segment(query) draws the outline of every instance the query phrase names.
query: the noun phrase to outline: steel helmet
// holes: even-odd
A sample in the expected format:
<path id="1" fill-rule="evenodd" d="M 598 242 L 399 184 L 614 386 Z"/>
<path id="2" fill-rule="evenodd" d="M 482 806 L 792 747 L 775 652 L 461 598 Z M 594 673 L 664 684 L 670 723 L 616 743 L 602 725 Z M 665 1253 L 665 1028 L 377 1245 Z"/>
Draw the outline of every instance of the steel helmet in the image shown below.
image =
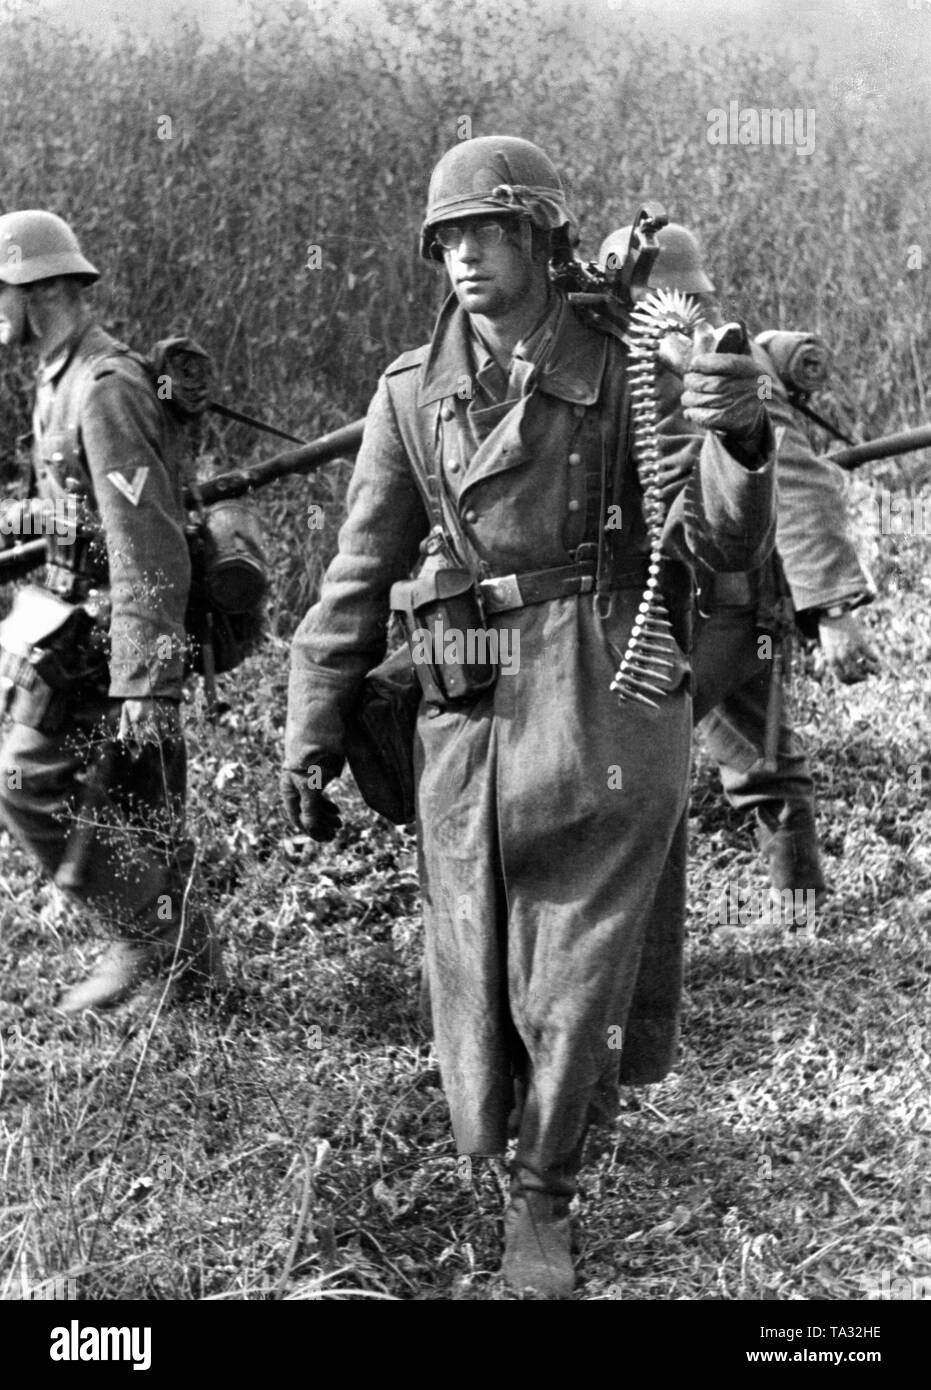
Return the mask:
<path id="1" fill-rule="evenodd" d="M 534 226 L 550 230 L 565 228 L 571 245 L 577 240 L 576 224 L 566 204 L 563 186 L 555 167 L 541 149 L 529 141 L 509 136 L 486 136 L 461 142 L 446 153 L 435 167 L 429 183 L 426 214 L 421 230 L 420 253 L 427 260 L 443 259 L 432 239 L 432 230 L 438 223 L 503 212 L 528 219 Z"/>
<path id="2" fill-rule="evenodd" d="M 0 282 L 18 286 L 58 276 L 78 276 L 87 284 L 99 279 L 99 271 L 83 256 L 75 234 L 64 220 L 49 212 L 31 209 L 9 213 L 0 217 Z"/>
<path id="3" fill-rule="evenodd" d="M 713 293 L 716 288 L 704 269 L 701 248 L 696 237 L 682 224 L 669 223 L 655 234 L 660 249 L 649 274 L 648 289 L 676 289 L 686 294 Z M 622 264 L 627 254 L 632 228 L 628 226 L 611 233 L 603 242 L 598 252 L 597 263 L 601 269 L 607 268 L 608 258 L 613 252 L 618 267 Z"/>

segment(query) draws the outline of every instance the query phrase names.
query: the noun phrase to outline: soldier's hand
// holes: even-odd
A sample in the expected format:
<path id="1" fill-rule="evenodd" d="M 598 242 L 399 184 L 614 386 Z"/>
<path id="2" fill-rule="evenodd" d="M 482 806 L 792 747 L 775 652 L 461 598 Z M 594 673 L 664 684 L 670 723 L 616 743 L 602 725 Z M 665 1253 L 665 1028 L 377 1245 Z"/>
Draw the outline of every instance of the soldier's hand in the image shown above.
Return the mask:
<path id="1" fill-rule="evenodd" d="M 825 663 L 842 683 L 848 684 L 861 682 L 881 669 L 878 655 L 853 613 L 847 613 L 834 618 L 823 616 L 819 619 L 819 638 Z"/>
<path id="2" fill-rule="evenodd" d="M 319 788 L 312 786 L 306 773 L 284 770 L 280 776 L 279 783 L 282 802 L 288 819 L 293 826 L 304 831 L 315 840 L 320 842 L 332 840 L 343 823 L 339 809 Z"/>
<path id="3" fill-rule="evenodd" d="M 124 699 L 120 711 L 120 720 L 117 737 L 121 742 L 141 748 L 147 744 L 159 744 L 165 741 L 181 739 L 182 733 L 180 707 L 177 701 L 162 698 Z"/>
<path id="4" fill-rule="evenodd" d="M 743 354 L 702 352 L 694 355 L 684 376 L 681 403 L 688 420 L 698 427 L 723 433 L 729 442 L 750 453 L 760 448 L 765 436 L 766 416 L 765 407 L 757 395 L 759 368 L 752 358 Z"/>

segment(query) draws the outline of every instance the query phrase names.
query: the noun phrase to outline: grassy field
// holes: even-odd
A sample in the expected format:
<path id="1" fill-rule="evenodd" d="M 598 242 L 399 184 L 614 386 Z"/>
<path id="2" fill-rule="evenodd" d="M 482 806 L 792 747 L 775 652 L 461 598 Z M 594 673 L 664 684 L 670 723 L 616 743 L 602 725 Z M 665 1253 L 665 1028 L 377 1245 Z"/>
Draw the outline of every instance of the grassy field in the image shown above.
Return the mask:
<path id="1" fill-rule="evenodd" d="M 102 319 L 141 346 L 171 331 L 191 331 L 216 354 L 225 397 L 309 437 L 361 414 L 382 365 L 428 332 L 439 286 L 415 258 L 415 239 L 428 169 L 467 116 L 476 135 L 503 128 L 538 139 L 568 172 L 588 254 L 649 195 L 702 229 L 716 278 L 751 325 L 818 328 L 835 347 L 840 370 L 836 402 L 867 436 L 925 420 L 931 333 L 927 304 L 928 98 L 917 39 L 894 70 L 866 34 L 857 79 L 741 42 L 685 50 L 667 40 L 490 5 L 460 13 L 402 3 L 382 4 L 359 44 L 323 3 L 265 23 L 212 52 L 190 30 L 166 32 L 150 53 L 122 40 L 103 59 L 22 16 L 9 25 L 0 54 L 0 207 L 45 204 L 73 219 L 106 279 L 96 295 Z M 504 1300 L 494 1275 L 500 1255 L 501 1176 L 489 1163 L 466 1179 L 457 1166 L 438 1074 L 419 1015 L 420 920 L 412 838 L 368 814 L 347 777 L 334 794 L 349 813 L 338 841 L 318 849 L 291 838 L 275 804 L 290 636 L 333 545 L 348 468 L 283 486 L 262 502 L 278 567 L 270 637 L 262 652 L 222 682 L 233 713 L 213 728 L 192 692 L 192 819 L 238 987 L 222 1013 L 163 1011 L 151 997 L 108 1018 L 66 1022 L 49 1008 L 60 982 L 80 977 L 98 946 L 6 839 L 0 839 L 0 1203 L 0 1297 L 59 1277 L 87 1299 Z M 931 1290 L 931 1060 L 928 1041 L 931 897 L 931 585 L 926 536 L 885 536 L 863 530 L 881 594 L 867 620 L 884 658 L 880 677 L 848 689 L 801 663 L 792 702 L 818 771 L 820 828 L 834 893 L 811 934 L 715 926 L 712 909 L 729 882 L 762 886 L 749 825 L 724 806 L 714 770 L 698 754 L 692 820 L 690 935 L 682 1064 L 663 1085 L 629 1091 L 619 1124 L 593 1144 L 581 1183 L 579 1299 L 854 1300 Z M 706 112 L 732 101 L 816 111 L 816 151 L 709 145 Z M 918 458 L 902 470 L 877 464 L 855 483 L 852 501 L 867 521 L 876 487 L 920 488 L 928 465 Z M 28 373 L 7 370 L 0 383 L 0 437 L 8 450 L 28 419 Z M 257 446 L 239 427 L 221 427 L 207 441 L 214 463 L 236 461 Z M 307 505 L 324 506 L 326 530 L 307 534 Z M 506 9 L 511 41 L 502 49 L 495 26 Z M 322 247 L 323 269 L 307 270 L 310 246 Z"/>

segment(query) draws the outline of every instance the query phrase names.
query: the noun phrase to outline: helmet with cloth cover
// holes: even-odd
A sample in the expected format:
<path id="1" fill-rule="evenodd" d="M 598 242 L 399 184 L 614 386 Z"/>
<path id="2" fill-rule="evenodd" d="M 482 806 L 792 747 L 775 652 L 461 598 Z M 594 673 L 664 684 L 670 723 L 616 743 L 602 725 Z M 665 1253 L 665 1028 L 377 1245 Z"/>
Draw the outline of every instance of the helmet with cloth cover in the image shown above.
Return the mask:
<path id="1" fill-rule="evenodd" d="M 527 220 L 533 226 L 553 232 L 563 231 L 568 244 L 575 244 L 578 238 L 576 223 L 566 204 L 563 186 L 555 167 L 541 149 L 529 141 L 509 136 L 486 136 L 464 141 L 447 151 L 435 167 L 429 184 L 426 215 L 421 229 L 420 254 L 426 260 L 442 260 L 442 252 L 433 237 L 433 229 L 442 222 L 456 222 L 463 218 L 510 214 Z"/>

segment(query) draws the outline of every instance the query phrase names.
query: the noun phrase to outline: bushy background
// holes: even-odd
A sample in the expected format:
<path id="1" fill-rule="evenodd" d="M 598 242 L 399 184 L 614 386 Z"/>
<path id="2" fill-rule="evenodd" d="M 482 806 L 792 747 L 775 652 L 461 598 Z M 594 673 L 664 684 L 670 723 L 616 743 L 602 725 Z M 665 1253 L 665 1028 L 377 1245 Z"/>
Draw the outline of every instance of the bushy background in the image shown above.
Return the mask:
<path id="1" fill-rule="evenodd" d="M 866 436 L 926 421 L 929 321 L 928 13 L 897 7 L 895 26 L 870 30 L 847 68 L 798 43 L 654 33 L 641 6 L 536 7 L 527 0 L 460 5 L 382 0 L 360 18 L 327 3 L 278 7 L 220 46 L 206 46 L 193 23 L 166 23 L 154 42 L 80 40 L 22 12 L 6 22 L 0 52 L 0 207 L 47 206 L 72 221 L 104 278 L 94 294 L 101 321 L 140 348 L 170 332 L 191 332 L 215 354 L 224 398 L 308 438 L 360 415 L 387 360 L 426 338 L 443 287 L 415 254 L 428 174 L 438 155 L 463 134 L 516 133 L 541 143 L 565 173 L 588 255 L 649 196 L 701 231 L 718 286 L 750 327 L 811 327 L 833 344 L 840 368 L 835 402 Z M 0 1291 L 68 1273 L 89 1298 L 501 1298 L 489 1275 L 498 1260 L 500 1179 L 491 1169 L 468 1184 L 457 1174 L 441 1089 L 417 1015 L 419 925 L 411 838 L 372 818 L 347 785 L 348 828 L 320 852 L 289 838 L 274 804 L 289 636 L 333 547 L 349 466 L 278 486 L 261 500 L 277 571 L 268 646 L 225 682 L 234 713 L 215 729 L 193 697 L 192 819 L 243 993 L 228 1015 L 123 1013 L 102 1022 L 64 1023 L 48 1011 L 60 978 L 76 978 L 94 954 L 87 926 L 69 919 L 7 840 L 0 841 L 5 1112 L 0 1141 L 8 1216 L 0 1241 Z M 713 930 L 708 912 L 726 882 L 760 882 L 748 826 L 722 806 L 713 772 L 700 762 L 693 819 L 692 927 L 683 1066 L 664 1086 L 633 1094 L 615 1136 L 593 1151 L 585 1177 L 582 1298 L 860 1298 L 883 1270 L 906 1283 L 931 1272 L 927 1018 L 931 903 L 927 537 L 865 537 L 883 594 L 871 617 L 886 663 L 882 678 L 850 692 L 801 672 L 794 702 L 818 770 L 824 843 L 837 892 L 813 939 Z M 816 153 L 708 144 L 708 111 L 729 103 L 815 111 Z M 0 379 L 0 439 L 11 474 L 14 437 L 28 428 L 29 372 L 6 366 Z M 852 497 L 869 518 L 871 486 L 918 486 L 928 474 L 923 460 L 874 467 Z M 214 465 L 275 452 L 242 428 L 221 426 L 206 441 Z M 326 529 L 308 531 L 308 503 L 323 503 Z"/>

